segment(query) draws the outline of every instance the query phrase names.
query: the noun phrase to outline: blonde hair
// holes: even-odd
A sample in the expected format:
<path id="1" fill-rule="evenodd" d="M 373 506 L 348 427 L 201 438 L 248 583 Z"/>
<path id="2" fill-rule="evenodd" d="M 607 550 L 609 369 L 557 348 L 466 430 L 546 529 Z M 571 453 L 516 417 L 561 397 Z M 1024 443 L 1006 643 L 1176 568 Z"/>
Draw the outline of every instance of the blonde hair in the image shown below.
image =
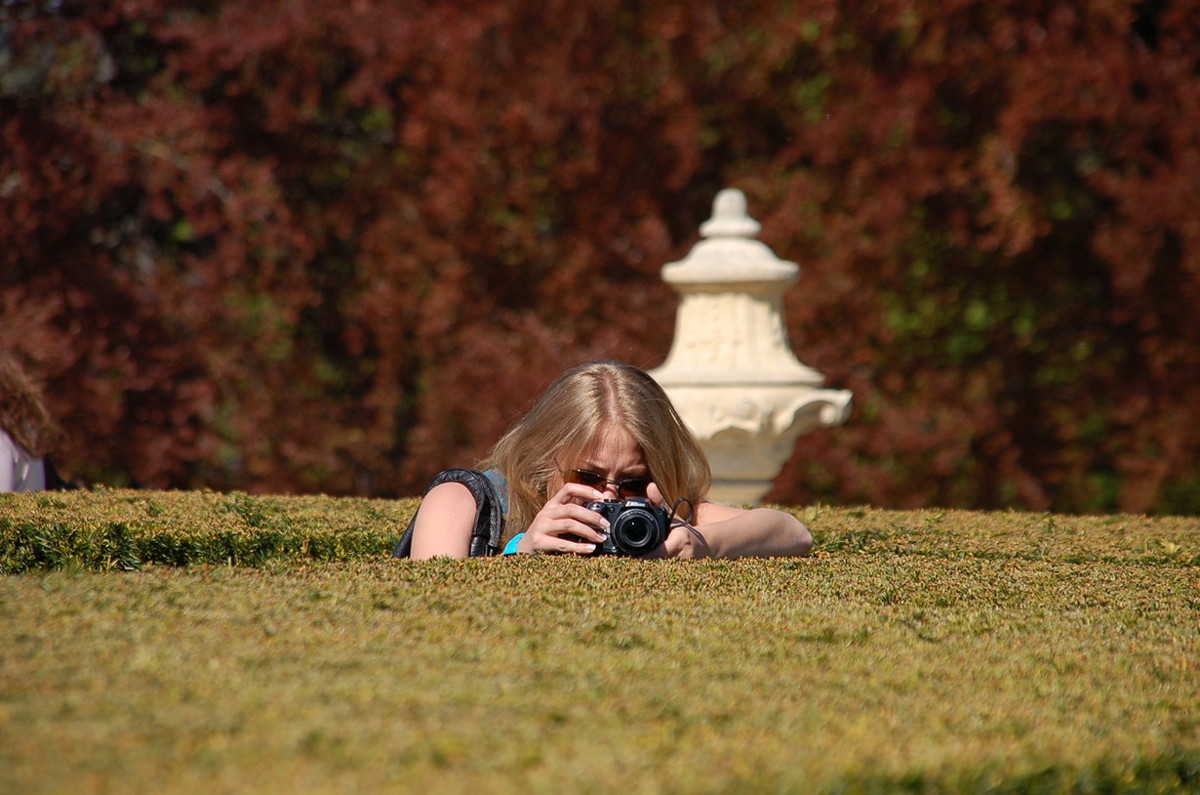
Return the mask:
<path id="1" fill-rule="evenodd" d="M 584 455 L 606 430 L 616 425 L 623 427 L 640 447 L 652 477 L 670 508 L 680 499 L 689 500 L 693 509 L 706 496 L 712 481 L 710 466 L 696 439 L 683 422 L 662 387 L 644 371 L 629 364 L 605 359 L 579 365 L 561 374 L 536 401 L 531 410 L 508 430 L 478 468 L 499 470 L 508 481 L 510 502 L 505 531 L 506 538 L 525 530 L 549 498 L 550 479 Z M 679 516 L 694 519 L 687 505 L 680 505 Z"/>

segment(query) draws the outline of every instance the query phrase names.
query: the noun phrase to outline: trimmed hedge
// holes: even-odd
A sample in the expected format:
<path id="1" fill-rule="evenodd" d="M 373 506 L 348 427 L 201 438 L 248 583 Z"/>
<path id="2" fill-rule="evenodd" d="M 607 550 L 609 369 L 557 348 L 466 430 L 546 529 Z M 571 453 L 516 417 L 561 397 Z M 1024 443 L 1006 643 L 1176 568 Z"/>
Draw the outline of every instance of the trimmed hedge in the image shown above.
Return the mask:
<path id="1" fill-rule="evenodd" d="M 847 508 L 828 509 L 818 508 L 797 513 L 809 524 L 817 539 L 818 549 L 828 552 L 886 553 L 920 555 L 945 558 L 977 557 L 986 559 L 1051 560 L 1072 563 L 1097 562 L 1121 562 L 1200 566 L 1200 517 L 1151 517 L 1120 514 L 1085 516 L 1009 511 L 991 512 L 927 510 L 901 511 Z"/>
<path id="2" fill-rule="evenodd" d="M 819 541 L 812 558 L 729 561 L 644 561 L 513 556 L 498 560 L 393 561 L 386 557 L 417 502 L 185 492 L 100 491 L 0 496 L 0 555 L 5 571 L 27 572 L 0 578 L 0 618 L 8 637 L 0 662 L 0 792 L 136 791 L 377 792 L 1171 792 L 1200 789 L 1200 749 L 1196 688 L 1200 651 L 1200 519 L 823 508 L 796 509 Z"/>
<path id="3" fill-rule="evenodd" d="M 162 492 L 99 489 L 94 491 L 51 492 L 0 495 L 0 573 L 76 568 L 91 570 L 135 570 L 147 565 L 184 566 L 202 564 L 260 566 L 270 561 L 343 561 L 389 555 L 416 506 L 417 500 L 379 500 L 317 496 L 255 496 L 240 492 L 218 493 L 210 491 Z"/>
<path id="4" fill-rule="evenodd" d="M 148 565 L 184 566 L 202 564 L 260 566 L 269 562 L 346 561 L 388 556 L 419 503 L 417 499 L 388 500 L 318 496 L 255 496 L 240 492 L 101 490 L 0 495 L 0 573 L 73 568 L 92 570 L 136 570 Z M 1200 517 L 1072 516 L 1020 512 L 902 511 L 817 506 L 795 511 L 815 533 L 818 553 L 905 554 L 939 557 L 1200 565 Z"/>

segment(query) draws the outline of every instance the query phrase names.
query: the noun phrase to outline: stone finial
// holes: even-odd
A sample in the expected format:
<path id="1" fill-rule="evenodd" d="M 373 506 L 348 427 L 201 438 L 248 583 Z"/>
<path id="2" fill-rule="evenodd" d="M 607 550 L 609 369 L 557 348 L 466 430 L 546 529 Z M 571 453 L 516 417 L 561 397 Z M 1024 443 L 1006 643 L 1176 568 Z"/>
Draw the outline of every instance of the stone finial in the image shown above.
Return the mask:
<path id="1" fill-rule="evenodd" d="M 781 260 L 763 243 L 755 238 L 762 225 L 748 215 L 746 199 L 741 190 L 725 189 L 714 200 L 712 217 L 700 227 L 702 238 L 683 260 L 663 266 L 663 279 L 680 290 L 731 290 L 734 283 L 745 285 L 745 289 L 757 291 L 762 287 L 775 293 L 777 284 L 779 293 L 798 276 L 799 268 L 795 263 Z"/>
<path id="2" fill-rule="evenodd" d="M 761 224 L 749 216 L 745 195 L 738 189 L 724 189 L 718 193 L 713 203 L 712 217 L 698 228 L 703 238 L 725 237 L 739 237 L 752 238 L 757 236 L 761 229 Z"/>

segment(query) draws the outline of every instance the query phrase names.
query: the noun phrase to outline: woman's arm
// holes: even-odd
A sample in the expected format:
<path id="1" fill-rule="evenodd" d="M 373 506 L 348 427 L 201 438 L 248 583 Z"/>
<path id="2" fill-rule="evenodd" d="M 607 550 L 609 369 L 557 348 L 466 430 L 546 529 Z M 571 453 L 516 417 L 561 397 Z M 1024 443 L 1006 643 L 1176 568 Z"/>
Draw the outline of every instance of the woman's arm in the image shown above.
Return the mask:
<path id="1" fill-rule="evenodd" d="M 801 556 L 809 553 L 813 544 L 813 539 L 807 528 L 794 516 L 778 510 L 762 508 L 748 510 L 704 501 L 697 509 L 697 522 L 692 526 L 681 525 L 674 528 L 663 546 L 666 557 L 695 558 L 709 557 L 716 558 Z"/>
<path id="2" fill-rule="evenodd" d="M 697 509 L 697 521 L 693 526 L 679 525 L 672 530 L 662 549 L 663 556 L 685 558 L 721 558 L 795 556 L 808 554 L 813 544 L 811 534 L 799 520 L 789 514 L 773 509 L 743 509 L 704 501 Z M 447 482 L 432 488 L 424 498 L 415 520 L 411 558 L 416 559 L 439 557 L 467 558 L 476 514 L 476 503 L 469 489 L 461 483 Z M 593 515 L 570 499 L 580 487 L 570 484 L 550 500 L 523 540 L 524 552 L 540 550 L 567 552 L 590 552 L 590 542 L 603 540 L 603 536 L 585 523 Z M 568 542 L 557 537 L 566 532 L 584 536 L 583 543 Z M 593 499 L 595 494 L 582 495 Z"/>
<path id="3" fill-rule="evenodd" d="M 411 559 L 425 559 L 436 557 L 464 558 L 468 556 L 476 512 L 476 502 L 470 490 L 466 485 L 456 482 L 446 482 L 436 486 L 426 494 L 418 510 L 413 531 Z"/>
<path id="4" fill-rule="evenodd" d="M 607 522 L 597 514 L 583 507 L 583 502 L 602 498 L 603 494 L 593 488 L 575 484 L 567 484 L 549 500 L 524 534 L 518 547 L 518 552 L 571 552 L 588 555 L 606 536 L 593 523 L 606 528 Z M 440 484 L 426 494 L 418 511 L 414 524 L 411 559 L 441 557 L 468 558 L 477 507 L 474 497 L 466 485 L 453 481 Z"/>

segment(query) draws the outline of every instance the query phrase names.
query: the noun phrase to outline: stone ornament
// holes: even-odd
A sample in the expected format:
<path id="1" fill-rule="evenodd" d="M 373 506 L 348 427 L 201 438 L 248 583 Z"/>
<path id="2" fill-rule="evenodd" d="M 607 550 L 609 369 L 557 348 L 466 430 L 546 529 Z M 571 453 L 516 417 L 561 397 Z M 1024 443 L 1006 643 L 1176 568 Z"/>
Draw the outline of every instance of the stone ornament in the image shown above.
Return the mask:
<path id="1" fill-rule="evenodd" d="M 712 218 L 700 226 L 702 239 L 683 260 L 663 266 L 662 276 L 680 295 L 674 341 L 665 363 L 650 373 L 664 388 L 708 455 L 715 479 L 710 499 L 731 504 L 758 505 L 791 454 L 797 437 L 815 429 L 845 423 L 852 399 L 850 391 L 823 389 L 824 375 L 798 361 L 788 344 L 781 311 L 783 292 L 798 278 L 799 265 L 777 258 L 768 246 L 755 239 L 762 226 L 748 215 L 744 193 L 729 188 L 716 195 Z"/>

